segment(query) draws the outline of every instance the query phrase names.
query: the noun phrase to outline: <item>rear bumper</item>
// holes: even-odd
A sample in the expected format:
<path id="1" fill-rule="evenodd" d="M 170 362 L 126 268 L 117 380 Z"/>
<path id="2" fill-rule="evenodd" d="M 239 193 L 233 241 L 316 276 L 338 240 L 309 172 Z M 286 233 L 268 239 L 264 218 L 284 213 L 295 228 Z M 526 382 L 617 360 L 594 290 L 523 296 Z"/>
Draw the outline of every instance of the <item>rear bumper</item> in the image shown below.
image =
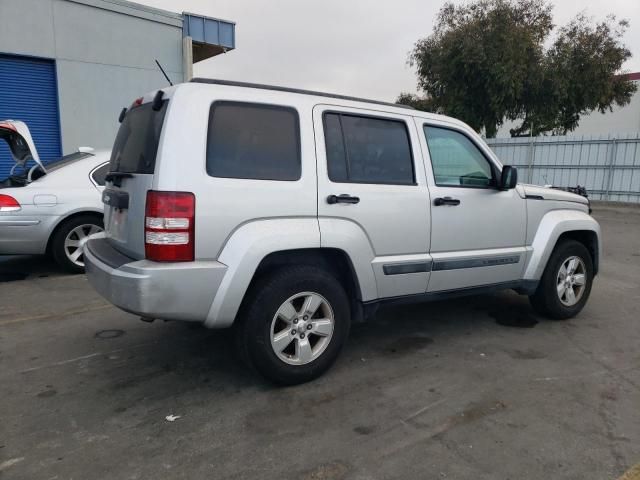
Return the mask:
<path id="1" fill-rule="evenodd" d="M 215 295 L 227 269 L 226 265 L 215 261 L 202 261 L 171 263 L 163 263 L 131 259 L 113 248 L 105 238 L 92 238 L 86 243 L 84 255 L 86 272 L 89 282 L 97 292 L 110 302 L 128 312 L 145 317 L 169 320 L 179 320 L 205 322 Z"/>

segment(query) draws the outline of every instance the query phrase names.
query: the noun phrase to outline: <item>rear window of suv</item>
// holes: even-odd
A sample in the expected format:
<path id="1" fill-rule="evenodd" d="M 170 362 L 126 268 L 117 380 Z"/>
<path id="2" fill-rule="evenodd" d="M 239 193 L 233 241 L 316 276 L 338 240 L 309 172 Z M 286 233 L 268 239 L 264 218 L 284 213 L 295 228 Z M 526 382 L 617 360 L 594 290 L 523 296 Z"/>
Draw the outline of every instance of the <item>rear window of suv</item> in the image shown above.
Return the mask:
<path id="1" fill-rule="evenodd" d="M 288 107 L 236 102 L 216 102 L 211 106 L 209 119 L 206 168 L 209 175 L 215 177 L 266 180 L 295 181 L 301 177 L 301 164 L 299 122 L 297 111 Z"/>
<path id="2" fill-rule="evenodd" d="M 155 167 L 156 155 L 168 102 L 164 101 L 161 108 L 157 111 L 153 111 L 152 102 L 133 107 L 128 111 L 121 125 L 115 140 L 110 161 L 110 172 L 153 174 Z"/>

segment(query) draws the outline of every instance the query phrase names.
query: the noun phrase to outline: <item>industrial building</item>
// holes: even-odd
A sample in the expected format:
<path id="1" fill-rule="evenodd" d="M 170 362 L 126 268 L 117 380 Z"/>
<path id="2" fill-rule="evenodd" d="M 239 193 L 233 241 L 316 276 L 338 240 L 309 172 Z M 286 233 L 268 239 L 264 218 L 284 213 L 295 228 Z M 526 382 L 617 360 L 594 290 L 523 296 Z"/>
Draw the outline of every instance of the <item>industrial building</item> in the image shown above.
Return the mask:
<path id="1" fill-rule="evenodd" d="M 192 75 L 192 63 L 235 49 L 235 23 L 191 13 L 174 13 L 122 0 L 0 0 L 0 119 L 22 120 L 28 125 L 41 158 L 46 161 L 74 151 L 79 147 L 110 148 L 117 129 L 119 111 L 142 94 L 167 85 L 167 81 L 155 62 L 159 62 L 173 83 L 188 80 Z M 0 179 L 6 177 L 12 164 L 10 153 L 5 143 L 0 141 Z"/>

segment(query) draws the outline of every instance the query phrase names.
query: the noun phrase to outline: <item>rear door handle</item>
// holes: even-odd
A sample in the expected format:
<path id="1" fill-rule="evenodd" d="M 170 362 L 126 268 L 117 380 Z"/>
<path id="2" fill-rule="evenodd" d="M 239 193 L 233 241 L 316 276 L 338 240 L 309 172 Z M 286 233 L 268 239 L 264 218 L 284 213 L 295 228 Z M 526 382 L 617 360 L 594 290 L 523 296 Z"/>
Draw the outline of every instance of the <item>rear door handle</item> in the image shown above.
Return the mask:
<path id="1" fill-rule="evenodd" d="M 434 199 L 434 205 L 437 206 L 447 205 L 456 206 L 460 204 L 460 200 L 459 199 L 455 199 L 447 196 L 448 197 L 439 197 Z"/>
<path id="2" fill-rule="evenodd" d="M 326 200 L 330 204 L 342 203 L 349 204 L 356 204 L 360 202 L 360 198 L 355 196 L 351 196 L 347 194 L 343 194 L 339 195 L 329 195 Z"/>

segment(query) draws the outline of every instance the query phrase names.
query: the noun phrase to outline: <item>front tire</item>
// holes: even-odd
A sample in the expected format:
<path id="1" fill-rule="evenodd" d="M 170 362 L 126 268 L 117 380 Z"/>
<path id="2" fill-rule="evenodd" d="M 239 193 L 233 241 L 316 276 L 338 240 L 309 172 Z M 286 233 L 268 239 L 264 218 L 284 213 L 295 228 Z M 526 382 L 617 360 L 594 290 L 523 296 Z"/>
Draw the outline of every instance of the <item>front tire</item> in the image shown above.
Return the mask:
<path id="1" fill-rule="evenodd" d="M 58 265 L 69 273 L 84 273 L 84 260 L 83 249 L 89 235 L 103 231 L 103 225 L 102 218 L 96 215 L 82 214 L 66 220 L 58 226 L 51 239 L 51 252 L 52 256 Z"/>
<path id="2" fill-rule="evenodd" d="M 350 325 L 350 310 L 347 296 L 340 282 L 325 270 L 312 266 L 292 266 L 282 268 L 258 280 L 247 294 L 236 328 L 237 342 L 245 360 L 260 374 L 275 383 L 285 385 L 301 384 L 319 377 L 335 362 L 348 336 Z"/>
<path id="3" fill-rule="evenodd" d="M 548 262 L 536 292 L 530 298 L 530 302 L 535 310 L 542 315 L 552 319 L 561 320 L 574 317 L 582 310 L 586 303 L 590 294 L 594 275 L 592 258 L 587 248 L 582 244 L 574 240 L 564 240 L 556 246 Z"/>

